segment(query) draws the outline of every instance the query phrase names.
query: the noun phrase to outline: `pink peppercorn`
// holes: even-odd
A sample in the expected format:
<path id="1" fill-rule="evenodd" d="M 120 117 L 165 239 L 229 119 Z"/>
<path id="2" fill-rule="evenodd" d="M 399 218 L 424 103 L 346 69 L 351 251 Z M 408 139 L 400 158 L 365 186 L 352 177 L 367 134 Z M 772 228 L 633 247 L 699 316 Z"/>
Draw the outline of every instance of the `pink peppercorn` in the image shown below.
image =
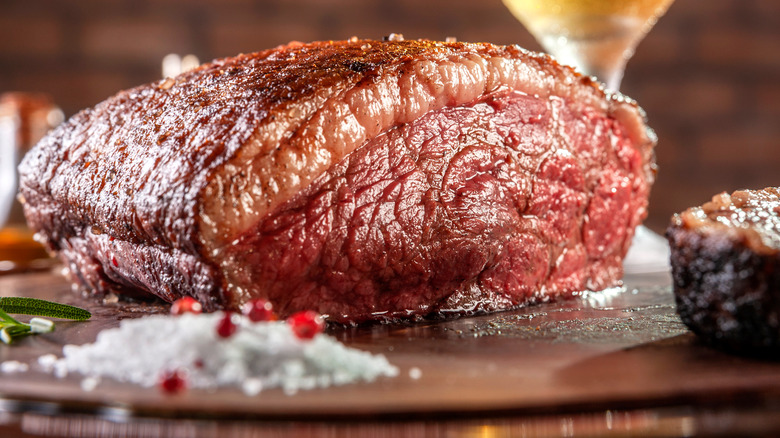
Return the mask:
<path id="1" fill-rule="evenodd" d="M 160 388 L 164 393 L 173 394 L 178 393 L 186 389 L 187 385 L 186 373 L 179 370 L 172 371 L 167 371 L 162 374 L 159 383 Z"/>
<path id="2" fill-rule="evenodd" d="M 202 311 L 202 305 L 198 301 L 191 297 L 183 297 L 174 301 L 170 309 L 170 313 L 174 315 L 180 315 L 184 313 L 188 313 L 200 314 Z"/>
<path id="3" fill-rule="evenodd" d="M 221 318 L 217 324 L 216 331 L 218 335 L 223 338 L 228 338 L 234 334 L 237 330 L 237 326 L 233 320 L 233 314 L 230 312 L 225 312 L 224 316 Z"/>
<path id="4" fill-rule="evenodd" d="M 271 303 L 263 299 L 255 299 L 245 303 L 242 307 L 242 313 L 254 322 L 269 321 L 273 321 L 278 319 L 273 311 L 273 307 Z"/>
<path id="5" fill-rule="evenodd" d="M 325 327 L 325 323 L 321 315 L 314 311 L 309 310 L 298 312 L 290 316 L 287 320 L 287 322 L 295 335 L 300 339 L 307 340 L 311 339 L 318 334 L 323 332 Z"/>

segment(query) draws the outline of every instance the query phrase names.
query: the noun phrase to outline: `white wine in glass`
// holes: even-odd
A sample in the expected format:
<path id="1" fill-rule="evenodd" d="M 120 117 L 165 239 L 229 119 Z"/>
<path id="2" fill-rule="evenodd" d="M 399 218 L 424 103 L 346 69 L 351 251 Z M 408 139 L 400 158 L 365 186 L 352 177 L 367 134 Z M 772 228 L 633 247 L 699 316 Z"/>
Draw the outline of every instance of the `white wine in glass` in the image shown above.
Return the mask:
<path id="1" fill-rule="evenodd" d="M 502 0 L 509 9 L 534 36 L 544 49 L 563 63 L 575 66 L 585 73 L 595 76 L 606 83 L 607 87 L 613 90 L 618 90 L 626 63 L 633 53 L 636 46 L 674 0 Z"/>

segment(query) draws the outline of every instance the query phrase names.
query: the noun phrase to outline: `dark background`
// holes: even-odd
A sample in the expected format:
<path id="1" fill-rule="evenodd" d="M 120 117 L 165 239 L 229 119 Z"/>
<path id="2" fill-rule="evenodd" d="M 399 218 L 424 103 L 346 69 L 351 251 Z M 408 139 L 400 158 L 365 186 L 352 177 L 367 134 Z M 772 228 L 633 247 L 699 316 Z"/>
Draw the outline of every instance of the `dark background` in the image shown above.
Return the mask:
<path id="1" fill-rule="evenodd" d="M 41 91 L 51 94 L 68 116 L 81 109 L 95 104 L 122 89 L 159 79 L 162 59 L 167 53 L 196 54 L 201 61 L 264 49 L 293 40 L 345 39 L 350 37 L 379 38 L 394 31 L 408 38 L 443 39 L 451 35 L 463 41 L 486 41 L 503 44 L 516 43 L 538 51 L 539 46 L 498 0 L 286 0 L 264 1 L 236 0 L 79 0 L 0 0 L 0 91 Z M 639 47 L 629 66 L 621 89 L 643 106 L 659 138 L 657 155 L 660 171 L 651 199 L 649 226 L 662 231 L 673 212 L 704 201 L 716 192 L 780 184 L 780 0 L 678 0 Z"/>

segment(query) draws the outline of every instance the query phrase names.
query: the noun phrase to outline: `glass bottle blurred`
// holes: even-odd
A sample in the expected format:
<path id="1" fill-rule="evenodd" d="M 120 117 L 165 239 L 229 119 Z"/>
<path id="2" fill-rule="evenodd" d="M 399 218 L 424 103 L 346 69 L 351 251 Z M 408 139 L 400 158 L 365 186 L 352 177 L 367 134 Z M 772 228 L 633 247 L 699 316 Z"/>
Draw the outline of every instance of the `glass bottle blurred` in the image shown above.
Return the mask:
<path id="1" fill-rule="evenodd" d="M 17 166 L 26 152 L 34 145 L 51 129 L 63 121 L 63 114 L 47 95 L 41 94 L 12 92 L 0 94 L 0 274 L 45 268 L 49 267 L 53 264 L 43 247 L 33 240 L 33 234 L 28 228 L 23 214 L 22 207 L 17 198 L 18 188 Z"/>

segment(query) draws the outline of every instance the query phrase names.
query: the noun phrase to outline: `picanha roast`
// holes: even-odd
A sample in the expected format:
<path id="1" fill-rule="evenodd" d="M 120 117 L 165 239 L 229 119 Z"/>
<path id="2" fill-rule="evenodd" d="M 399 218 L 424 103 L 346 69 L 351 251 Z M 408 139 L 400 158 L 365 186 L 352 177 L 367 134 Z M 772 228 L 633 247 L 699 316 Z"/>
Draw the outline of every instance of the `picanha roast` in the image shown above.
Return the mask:
<path id="1" fill-rule="evenodd" d="M 181 75 L 123 91 L 92 108 L 81 111 L 42 140 L 21 163 L 21 195 L 28 221 L 44 244 L 63 260 L 74 283 L 94 294 L 155 295 L 167 301 L 192 295 L 207 309 L 235 309 L 251 298 L 268 298 L 281 316 L 309 308 L 341 322 L 494 311 L 617 285 L 634 229 L 645 217 L 649 191 L 654 179 L 654 136 L 637 104 L 548 57 L 518 47 L 392 38 L 386 41 L 363 40 L 293 43 L 270 50 L 218 60 Z"/>

